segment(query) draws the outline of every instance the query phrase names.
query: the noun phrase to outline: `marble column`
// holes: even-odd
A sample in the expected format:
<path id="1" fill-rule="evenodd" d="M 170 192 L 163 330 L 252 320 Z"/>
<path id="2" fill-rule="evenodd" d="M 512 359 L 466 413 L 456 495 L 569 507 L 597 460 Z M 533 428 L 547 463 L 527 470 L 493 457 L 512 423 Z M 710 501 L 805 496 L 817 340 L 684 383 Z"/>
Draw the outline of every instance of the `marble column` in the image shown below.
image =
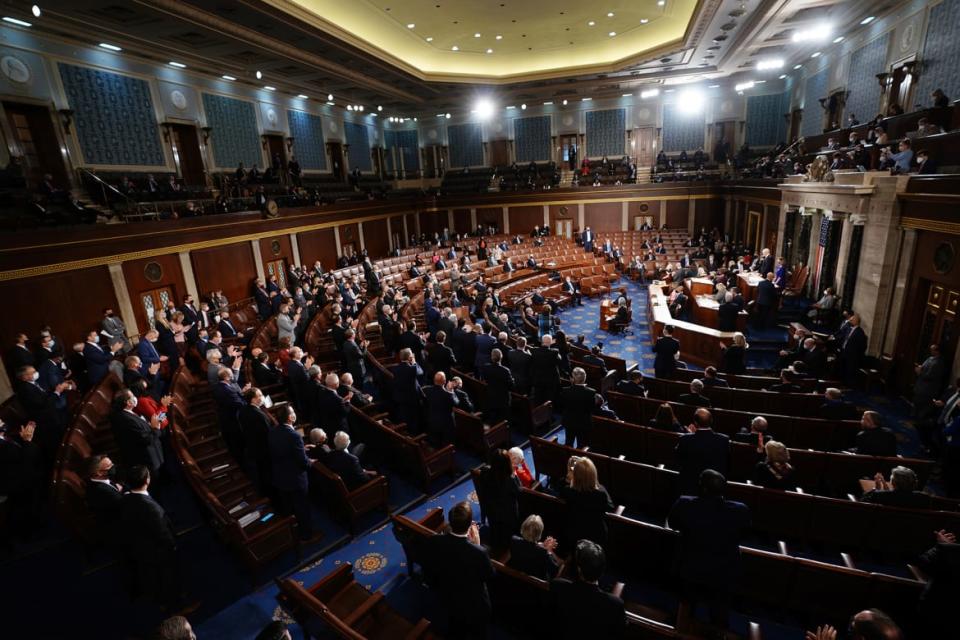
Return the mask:
<path id="1" fill-rule="evenodd" d="M 666 215 L 667 201 L 664 197 L 659 200 L 660 204 L 660 210 L 658 228 L 664 226 L 666 222 Z"/>
<path id="2" fill-rule="evenodd" d="M 200 297 L 190 257 L 189 251 L 183 251 L 178 253 L 178 257 L 187 290 L 193 296 L 195 300 L 199 301 Z M 255 261 L 258 277 L 265 280 L 262 261 L 260 256 L 259 245 L 258 241 L 252 241 Z"/>
<path id="3" fill-rule="evenodd" d="M 550 218 L 549 205 L 542 205 L 543 215 L 543 220 L 542 227 L 549 229 L 550 227 Z"/>
<path id="4" fill-rule="evenodd" d="M 394 248 L 394 242 L 391 222 L 391 218 L 387 216 L 386 221 L 386 231 L 388 239 L 388 247 L 391 252 Z"/>
<path id="5" fill-rule="evenodd" d="M 343 251 L 340 236 L 340 230 L 339 226 L 334 228 L 334 232 L 335 244 L 338 257 L 343 256 Z"/>
<path id="6" fill-rule="evenodd" d="M 296 267 L 302 267 L 302 260 L 299 247 L 297 233 L 290 233 L 289 236 L 291 244 L 291 248 L 293 256 L 293 260 Z"/>
<path id="7" fill-rule="evenodd" d="M 629 222 L 629 203 L 625 201 L 622 204 L 622 212 L 621 231 L 627 231 L 630 229 Z"/>
<path id="8" fill-rule="evenodd" d="M 409 240 L 409 233 L 407 220 L 407 216 L 405 213 L 402 217 L 403 229 L 403 241 L 402 243 L 404 247 L 408 246 Z"/>
<path id="9" fill-rule="evenodd" d="M 470 208 L 470 222 L 471 220 L 470 229 L 471 233 L 475 231 L 478 225 L 477 216 L 477 208 Z"/>
<path id="10" fill-rule="evenodd" d="M 585 227 L 585 206 L 582 202 L 578 204 L 578 227 L 582 232 Z"/>
<path id="11" fill-rule="evenodd" d="M 502 209 L 503 224 L 503 228 L 502 232 L 508 234 L 510 233 L 509 208 L 505 206 Z"/>
<path id="12" fill-rule="evenodd" d="M 358 236 L 360 248 L 361 251 L 365 250 L 365 242 L 363 229 L 363 225 L 362 221 L 357 223 L 358 229 Z"/>
<path id="13" fill-rule="evenodd" d="M 118 304 L 117 312 L 118 312 L 127 329 L 127 335 L 135 335 L 139 333 L 136 318 L 123 271 L 121 263 L 110 263 L 108 267 L 114 291 Z M 192 289 L 188 283 L 188 292 L 193 295 L 195 300 L 200 300 L 199 295 L 197 295 L 195 282 Z M 191 281 L 193 280 L 191 271 Z"/>
<path id="14" fill-rule="evenodd" d="M 899 264 L 896 270 L 896 279 L 891 300 L 891 305 L 886 324 L 882 344 L 883 352 L 888 353 L 893 353 L 896 347 L 896 342 L 904 304 L 907 296 L 906 287 L 909 281 L 910 270 L 909 266 L 913 263 L 916 250 L 917 236 L 917 229 L 909 228 L 901 231 Z M 960 361 L 955 359 L 955 369 L 960 366 Z M 949 379 L 956 380 L 956 374 Z"/>

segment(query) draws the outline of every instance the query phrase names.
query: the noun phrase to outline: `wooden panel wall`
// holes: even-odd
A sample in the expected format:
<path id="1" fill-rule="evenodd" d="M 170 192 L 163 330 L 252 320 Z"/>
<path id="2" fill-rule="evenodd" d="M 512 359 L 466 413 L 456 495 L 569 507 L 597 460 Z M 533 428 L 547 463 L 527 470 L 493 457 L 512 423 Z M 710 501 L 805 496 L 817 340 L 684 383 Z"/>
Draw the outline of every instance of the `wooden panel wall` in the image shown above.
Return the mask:
<path id="1" fill-rule="evenodd" d="M 252 296 L 252 282 L 257 276 L 252 247 L 248 242 L 239 243 L 190 252 L 196 283 L 199 291 L 208 291 L 221 288 L 228 300 L 235 301 Z"/>
<path id="2" fill-rule="evenodd" d="M 288 234 L 259 239 L 261 257 L 264 263 L 264 269 L 266 272 L 266 263 L 281 259 L 285 260 L 287 266 L 294 264 L 292 245 Z"/>
<path id="3" fill-rule="evenodd" d="M 13 343 L 15 334 L 23 331 L 35 341 L 41 326 L 49 325 L 68 350 L 73 343 L 83 341 L 87 332 L 92 329 L 99 329 L 104 307 L 111 307 L 118 313 L 118 305 L 108 267 L 100 266 L 65 273 L 53 274 L 0 283 L 0 296 L 10 303 L 11 308 L 0 315 L 0 333 L 5 347 Z"/>
<path id="4" fill-rule="evenodd" d="M 122 265 L 125 280 L 138 326 L 136 332 L 143 333 L 149 326 L 145 311 L 139 297 L 141 293 L 163 287 L 170 287 L 178 304 L 187 290 L 178 255 L 172 254 L 127 262 Z M 161 273 L 160 279 L 154 282 L 146 278 L 145 271 L 147 265 L 155 262 L 160 267 Z M 200 293 L 201 299 L 205 298 L 209 292 L 201 289 Z"/>
<path id="5" fill-rule="evenodd" d="M 354 244 L 356 252 L 359 253 L 361 249 L 359 237 L 359 229 L 357 223 L 348 223 L 340 225 L 337 227 L 339 234 L 341 246 L 342 248 L 350 243 Z"/>
<path id="6" fill-rule="evenodd" d="M 447 225 L 448 221 L 446 211 L 442 211 L 420 212 L 420 225 L 421 233 L 431 237 L 436 233 L 442 234 L 443 230 Z"/>
<path id="7" fill-rule="evenodd" d="M 689 201 L 685 200 L 666 200 L 666 224 L 668 228 L 687 228 L 689 212 Z"/>
<path id="8" fill-rule="evenodd" d="M 454 226 L 454 233 L 467 234 L 475 230 L 471 224 L 471 220 L 470 209 L 459 208 L 453 210 Z"/>
<path id="9" fill-rule="evenodd" d="M 543 222 L 543 210 L 542 206 L 520 206 L 518 207 L 509 207 L 510 225 L 510 233 L 528 234 L 536 226 L 542 226 Z"/>
<path id="10" fill-rule="evenodd" d="M 498 208 L 483 208 L 477 209 L 477 222 L 481 225 L 494 225 L 498 229 L 502 231 L 504 227 L 503 221 L 502 208 L 496 207 Z"/>
<path id="11" fill-rule="evenodd" d="M 399 243 L 395 245 L 402 249 L 407 246 L 408 238 L 405 237 L 403 229 L 403 222 L 404 216 L 395 216 L 390 218 L 390 231 L 391 235 L 395 236 L 399 239 Z"/>
<path id="12" fill-rule="evenodd" d="M 589 203 L 585 204 L 584 219 L 585 226 L 589 226 L 594 231 L 600 232 L 607 231 L 617 231 L 622 229 L 622 204 L 619 202 L 606 202 L 602 203 Z"/>
<path id="13" fill-rule="evenodd" d="M 723 227 L 723 222 L 724 204 L 723 200 L 715 198 L 695 200 L 695 230 L 705 228 L 709 231 L 715 227 L 722 231 Z"/>
<path id="14" fill-rule="evenodd" d="M 389 240 L 387 232 L 387 224 L 385 219 L 363 222 L 363 231 L 365 246 L 368 253 L 372 258 L 376 258 L 386 256 L 389 251 Z"/>
<path id="15" fill-rule="evenodd" d="M 305 232 L 298 234 L 298 244 L 300 249 L 302 264 L 312 266 L 316 260 L 320 260 L 324 269 L 328 270 L 335 266 L 337 258 L 336 242 L 333 228 L 323 229 Z"/>

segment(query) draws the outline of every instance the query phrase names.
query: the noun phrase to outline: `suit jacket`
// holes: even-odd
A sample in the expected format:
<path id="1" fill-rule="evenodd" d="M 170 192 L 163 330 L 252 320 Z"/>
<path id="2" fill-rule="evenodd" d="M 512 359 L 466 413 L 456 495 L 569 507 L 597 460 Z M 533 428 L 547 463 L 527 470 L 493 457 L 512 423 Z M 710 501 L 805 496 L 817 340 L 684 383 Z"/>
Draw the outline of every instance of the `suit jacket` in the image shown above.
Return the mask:
<path id="1" fill-rule="evenodd" d="M 636 383 L 630 380 L 620 380 L 615 387 L 615 391 L 619 393 L 636 396 L 645 397 L 646 393 L 645 387 L 641 384 Z"/>
<path id="2" fill-rule="evenodd" d="M 807 370 L 811 376 L 819 378 L 825 372 L 827 365 L 827 356 L 824 349 L 818 347 L 811 350 L 804 350 L 802 360 L 805 364 Z"/>
<path id="3" fill-rule="evenodd" d="M 431 343 L 426 346 L 427 355 L 426 357 L 429 370 L 434 373 L 439 371 L 443 372 L 449 376 L 451 368 L 458 362 L 452 349 L 444 344 L 435 343 Z"/>
<path id="4" fill-rule="evenodd" d="M 513 536 L 510 542 L 510 558 L 507 564 L 512 568 L 539 579 L 549 581 L 556 577 L 559 569 L 559 559 L 542 546 L 524 539 L 518 536 Z"/>
<path id="5" fill-rule="evenodd" d="M 673 338 L 664 336 L 658 338 L 653 348 L 653 350 L 656 355 L 654 363 L 655 375 L 659 378 L 663 378 L 671 376 L 677 369 L 675 355 L 680 351 L 680 342 Z"/>
<path id="6" fill-rule="evenodd" d="M 306 411 L 310 400 L 306 397 L 310 390 L 308 389 L 309 379 L 306 369 L 301 361 L 291 359 L 287 364 L 287 373 L 288 383 L 292 392 L 295 406 L 302 411 Z"/>
<path id="7" fill-rule="evenodd" d="M 453 335 L 453 342 L 452 346 L 458 363 L 464 366 L 470 366 L 475 361 L 476 353 L 476 334 L 472 332 L 466 332 L 461 329 L 457 329 Z"/>
<path id="8" fill-rule="evenodd" d="M 160 439 L 160 431 L 153 428 L 143 417 L 125 410 L 114 410 L 110 416 L 111 427 L 120 452 L 120 459 L 127 467 L 135 465 L 145 465 L 154 475 L 164 461 L 163 451 Z"/>
<path id="9" fill-rule="evenodd" d="M 122 513 L 123 495 L 119 488 L 102 482 L 87 480 L 86 485 L 85 499 L 87 507 L 93 515 L 96 522 L 102 533 L 108 534 L 120 520 Z"/>
<path id="10" fill-rule="evenodd" d="M 724 380 L 717 378 L 712 378 L 704 377 L 701 380 L 705 387 L 729 388 L 729 384 Z"/>
<path id="11" fill-rule="evenodd" d="M 844 360 L 848 371 L 854 370 L 858 369 L 863 359 L 867 346 L 867 337 L 862 327 L 859 325 L 851 329 L 841 347 L 840 357 Z"/>
<path id="12" fill-rule="evenodd" d="M 141 361 L 141 371 L 146 372 L 149 367 L 154 364 L 160 362 L 160 355 L 153 344 L 149 341 L 145 339 L 141 339 L 138 343 L 137 348 L 137 354 Z"/>
<path id="13" fill-rule="evenodd" d="M 529 352 L 512 349 L 506 356 L 508 364 L 516 386 L 521 391 L 528 391 L 531 383 L 531 367 L 532 357 Z"/>
<path id="14" fill-rule="evenodd" d="M 459 400 L 455 394 L 440 386 L 432 385 L 424 389 L 425 402 L 428 427 L 431 432 L 443 435 L 445 440 L 452 440 L 455 432 L 455 422 L 453 408 L 459 405 Z"/>
<path id="15" fill-rule="evenodd" d="M 727 588 L 736 583 L 740 570 L 740 538 L 750 525 L 750 511 L 744 504 L 719 498 L 708 498 L 681 496 L 671 509 L 668 519 L 669 526 L 681 534 L 681 551 L 678 558 L 678 570 L 681 577 L 687 580 L 712 587 Z"/>
<path id="16" fill-rule="evenodd" d="M 224 338 L 230 338 L 238 336 L 238 332 L 231 322 L 226 318 L 222 318 L 218 324 L 218 329 Z"/>
<path id="17" fill-rule="evenodd" d="M 756 271 L 765 277 L 766 275 L 774 270 L 774 260 L 773 256 L 766 256 L 759 259 L 757 263 L 757 267 Z"/>
<path id="18" fill-rule="evenodd" d="M 447 532 L 424 540 L 424 569 L 430 583 L 443 599 L 453 627 L 462 629 L 464 625 L 485 625 L 490 615 L 490 601 L 486 583 L 494 578 L 494 570 L 486 550 L 462 538 Z"/>
<path id="19" fill-rule="evenodd" d="M 773 283 L 767 280 L 762 280 L 757 286 L 757 295 L 756 302 L 757 306 L 764 306 L 771 307 L 776 305 L 778 295 L 778 291 Z"/>
<path id="20" fill-rule="evenodd" d="M 278 340 L 285 338 L 283 337 L 289 338 L 290 344 L 294 344 L 295 340 L 295 335 L 296 325 L 291 316 L 281 313 L 277 315 L 278 336 Z"/>
<path id="21" fill-rule="evenodd" d="M 174 530 L 170 521 L 162 507 L 150 496 L 134 493 L 128 493 L 123 496 L 122 502 L 120 536 L 128 554 L 138 563 L 157 565 L 169 562 L 176 547 Z"/>
<path id="22" fill-rule="evenodd" d="M 282 375 L 280 371 L 272 365 L 255 362 L 252 366 L 254 382 L 256 386 L 262 388 L 277 385 L 282 381 Z"/>
<path id="23" fill-rule="evenodd" d="M 197 340 L 199 317 L 197 310 L 191 305 L 184 305 L 179 309 L 184 315 L 183 325 L 190 325 L 190 328 L 185 335 L 188 341 L 193 342 Z"/>
<path id="24" fill-rule="evenodd" d="M 423 356 L 422 352 L 425 346 L 425 342 L 419 335 L 412 331 L 408 330 L 401 334 L 398 343 L 398 349 L 408 348 L 412 351 L 418 363 L 423 363 Z"/>
<path id="25" fill-rule="evenodd" d="M 476 348 L 474 366 L 478 372 L 482 372 L 484 366 L 490 363 L 490 354 L 497 344 L 496 338 L 488 334 L 477 335 L 476 342 Z"/>
<path id="26" fill-rule="evenodd" d="M 341 478 L 350 491 L 365 484 L 368 479 L 358 457 L 346 450 L 337 450 L 335 449 L 323 456 L 322 463 L 329 469 Z"/>
<path id="27" fill-rule="evenodd" d="M 626 624 L 624 603 L 621 599 L 601 590 L 597 585 L 592 585 L 578 580 L 554 579 L 550 585 L 551 610 L 558 638 L 565 640 L 579 640 L 583 638 L 596 638 L 615 639 L 624 637 Z"/>
<path id="28" fill-rule="evenodd" d="M 246 405 L 239 388 L 235 383 L 221 381 L 211 389 L 213 397 L 217 405 L 220 424 L 222 430 L 232 429 L 236 429 L 238 426 L 237 418 L 239 410 Z"/>
<path id="29" fill-rule="evenodd" d="M 331 436 L 338 431 L 348 431 L 347 419 L 349 414 L 349 402 L 345 402 L 343 398 L 334 390 L 322 385 L 316 392 L 317 401 L 316 405 L 317 413 L 315 422 Z"/>
<path id="30" fill-rule="evenodd" d="M 536 387 L 557 387 L 560 383 L 560 378 L 559 367 L 561 363 L 561 358 L 560 353 L 555 349 L 541 346 L 533 349 L 531 353 L 530 369 L 531 383 Z"/>
<path id="31" fill-rule="evenodd" d="M 863 455 L 892 457 L 897 455 L 897 440 L 895 434 L 890 429 L 883 427 L 878 427 L 870 429 L 862 429 L 857 435 L 855 440 L 857 453 Z"/>
<path id="32" fill-rule="evenodd" d="M 571 433 L 583 435 L 589 430 L 591 417 L 595 406 L 596 391 L 592 388 L 585 385 L 578 385 L 574 384 L 564 392 L 563 411 L 563 424 L 568 433 L 568 438 Z M 578 441 L 578 445 L 583 446 L 583 443 Z"/>
<path id="33" fill-rule="evenodd" d="M 483 367 L 482 372 L 483 378 L 487 384 L 484 410 L 507 410 L 511 405 L 511 393 L 515 383 L 511 370 L 501 364 L 495 364 L 491 362 Z"/>
<path id="34" fill-rule="evenodd" d="M 87 374 L 88 380 L 91 386 L 98 384 L 107 375 L 109 368 L 109 364 L 112 359 L 112 354 L 107 350 L 87 342 L 84 344 L 83 355 L 87 365 Z"/>
<path id="35" fill-rule="evenodd" d="M 423 375 L 422 369 L 417 364 L 399 363 L 391 369 L 394 376 L 393 385 L 393 399 L 397 404 L 406 405 L 414 405 L 418 404 L 423 396 L 418 378 Z"/>
<path id="36" fill-rule="evenodd" d="M 289 491 L 306 492 L 308 488 L 308 476 L 307 472 L 311 463 L 306 454 L 303 439 L 290 425 L 281 425 L 270 430 L 267 437 L 268 447 L 272 472 L 272 482 L 274 487 L 281 491 Z"/>
<path id="37" fill-rule="evenodd" d="M 729 455 L 729 437 L 709 429 L 699 429 L 694 433 L 684 435 L 678 440 L 676 451 L 679 467 L 679 481 L 681 493 L 685 495 L 697 495 L 699 484 L 699 474 L 706 469 L 712 469 L 726 475 Z"/>
<path id="38" fill-rule="evenodd" d="M 238 411 L 238 420 L 244 437 L 244 457 L 247 462 L 259 465 L 269 465 L 270 457 L 268 438 L 268 434 L 275 426 L 274 422 L 264 410 L 251 404 L 246 404 Z"/>
<path id="39" fill-rule="evenodd" d="M 929 497 L 924 493 L 917 491 L 899 491 L 892 489 L 888 490 L 872 490 L 861 496 L 860 501 L 870 503 L 901 508 L 916 509 L 924 509 L 929 507 L 930 503 Z"/>
<path id="40" fill-rule="evenodd" d="M 721 303 L 718 308 L 718 329 L 721 331 L 736 331 L 738 316 L 740 309 L 737 304 L 732 301 Z"/>
<path id="41" fill-rule="evenodd" d="M 356 384 L 362 385 L 366 375 L 365 354 L 367 353 L 354 341 L 349 340 L 343 343 L 342 352 L 345 367 L 351 374 Z"/>
<path id="42" fill-rule="evenodd" d="M 693 405 L 699 407 L 711 407 L 712 404 L 709 398 L 701 394 L 696 394 L 691 392 L 691 393 L 682 394 L 677 398 L 677 402 L 684 404 Z"/>

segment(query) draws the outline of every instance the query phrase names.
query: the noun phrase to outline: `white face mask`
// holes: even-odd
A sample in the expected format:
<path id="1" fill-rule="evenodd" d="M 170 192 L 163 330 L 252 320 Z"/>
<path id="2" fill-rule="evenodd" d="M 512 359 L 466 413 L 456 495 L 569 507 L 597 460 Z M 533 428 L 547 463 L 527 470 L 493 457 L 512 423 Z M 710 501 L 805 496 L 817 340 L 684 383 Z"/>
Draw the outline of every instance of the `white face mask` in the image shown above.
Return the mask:
<path id="1" fill-rule="evenodd" d="M 132 396 L 131 398 L 132 406 L 131 408 L 135 408 L 138 404 L 138 399 L 136 396 Z"/>
<path id="2" fill-rule="evenodd" d="M 33 382 L 35 382 L 39 380 L 39 373 L 40 372 L 34 371 L 31 378 Z"/>

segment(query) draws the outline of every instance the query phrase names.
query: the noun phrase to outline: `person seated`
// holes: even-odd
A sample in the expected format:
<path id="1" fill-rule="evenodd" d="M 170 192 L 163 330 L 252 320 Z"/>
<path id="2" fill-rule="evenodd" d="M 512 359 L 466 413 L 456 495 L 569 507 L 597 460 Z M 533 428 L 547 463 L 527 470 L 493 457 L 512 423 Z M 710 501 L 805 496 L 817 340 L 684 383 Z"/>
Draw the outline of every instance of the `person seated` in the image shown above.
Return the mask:
<path id="1" fill-rule="evenodd" d="M 772 385 L 766 390 L 773 392 L 786 393 L 800 393 L 801 389 L 798 385 L 794 384 L 794 374 L 790 369 L 786 368 L 781 370 L 780 383 Z"/>
<path id="2" fill-rule="evenodd" d="M 321 462 L 325 462 L 327 457 L 331 453 L 326 432 L 322 429 L 318 427 L 310 430 L 308 437 L 309 442 L 304 446 L 308 457 Z"/>
<path id="3" fill-rule="evenodd" d="M 590 353 L 584 355 L 582 359 L 584 363 L 587 363 L 600 369 L 605 376 L 607 372 L 606 362 L 600 357 L 603 348 L 602 343 L 592 347 Z"/>
<path id="4" fill-rule="evenodd" d="M 874 479 L 874 488 L 863 494 L 859 501 L 870 503 L 903 508 L 921 509 L 929 506 L 929 497 L 925 494 L 916 490 L 918 482 L 917 475 L 912 469 L 898 465 L 892 469 L 889 481 L 885 479 L 881 473 L 877 473 Z"/>
<path id="5" fill-rule="evenodd" d="M 712 406 L 710 399 L 703 395 L 704 383 L 699 379 L 695 379 L 690 382 L 690 392 L 686 394 L 682 394 L 677 398 L 677 402 L 685 404 L 708 408 Z"/>
<path id="6" fill-rule="evenodd" d="M 664 431 L 676 433 L 686 433 L 687 429 L 677 419 L 671 404 L 664 402 L 657 409 L 654 418 L 650 420 L 649 426 Z"/>
<path id="7" fill-rule="evenodd" d="M 914 135 L 917 137 L 932 135 L 943 133 L 943 129 L 938 125 L 931 123 L 926 117 L 918 119 L 918 128 Z"/>
<path id="8" fill-rule="evenodd" d="M 713 366 L 709 366 L 704 369 L 704 377 L 701 379 L 705 387 L 715 387 L 728 388 L 729 386 L 726 381 L 717 377 L 717 369 Z"/>
<path id="9" fill-rule="evenodd" d="M 827 420 L 853 420 L 857 418 L 858 413 L 855 405 L 842 399 L 842 393 L 840 389 L 834 388 L 827 388 L 824 394 L 824 402 L 819 409 L 819 418 Z"/>
<path id="10" fill-rule="evenodd" d="M 790 464 L 790 458 L 789 451 L 783 443 L 772 440 L 763 445 L 766 455 L 765 460 L 758 462 L 754 469 L 752 482 L 756 485 L 771 489 L 789 490 L 796 487 L 796 483 L 793 478 L 793 468 Z"/>
<path id="11" fill-rule="evenodd" d="M 323 458 L 323 464 L 342 479 L 348 490 L 352 490 L 364 484 L 377 475 L 375 471 L 366 470 L 361 466 L 359 458 L 349 451 L 350 441 L 349 435 L 343 431 L 338 431 L 334 436 L 334 449 Z"/>
<path id="12" fill-rule="evenodd" d="M 932 160 L 931 160 L 929 152 L 926 150 L 922 149 L 917 152 L 916 159 L 917 162 L 916 173 L 922 175 L 938 174 L 936 163 Z"/>
<path id="13" fill-rule="evenodd" d="M 913 156 L 913 152 L 911 148 L 911 141 L 908 139 L 904 139 L 899 142 L 897 152 L 892 152 L 889 148 L 885 148 L 881 151 L 880 162 L 880 169 L 890 169 L 896 173 L 905 174 L 911 171 Z"/>
<path id="14" fill-rule="evenodd" d="M 822 296 L 817 302 L 813 304 L 807 314 L 808 317 L 813 318 L 817 317 L 820 310 L 824 311 L 834 309 L 838 300 L 834 290 L 832 287 L 826 287 Z"/>
<path id="15" fill-rule="evenodd" d="M 897 456 L 897 439 L 893 431 L 883 426 L 880 414 L 874 411 L 864 411 L 861 420 L 861 428 L 856 437 L 855 446 L 852 452 L 861 455 L 893 457 Z"/>
<path id="16" fill-rule="evenodd" d="M 623 330 L 630 324 L 630 312 L 625 299 L 620 299 L 618 303 L 616 314 L 607 319 L 609 331 L 616 332 Z M 680 304 L 682 307 L 682 300 Z"/>
<path id="17" fill-rule="evenodd" d="M 574 580 L 559 578 L 550 583 L 550 598 L 552 606 L 552 617 L 556 626 L 556 637 L 569 638 L 619 638 L 623 636 L 626 627 L 624 603 L 621 599 L 600 589 L 599 581 L 605 570 L 605 554 L 600 545 L 588 539 L 581 539 L 575 544 L 574 559 L 577 574 Z"/>
<path id="18" fill-rule="evenodd" d="M 730 438 L 734 442 L 755 445 L 757 453 L 762 455 L 765 451 L 764 447 L 766 443 L 770 441 L 770 436 L 766 434 L 768 427 L 768 422 L 763 416 L 756 416 L 751 421 L 749 428 L 743 428 Z"/>
<path id="19" fill-rule="evenodd" d="M 619 393 L 641 397 L 645 397 L 647 392 L 643 382 L 643 373 L 637 368 L 629 372 L 629 379 L 620 380 L 615 387 L 615 391 Z"/>
<path id="20" fill-rule="evenodd" d="M 520 531 L 520 536 L 513 535 L 510 542 L 510 558 L 507 565 L 532 577 L 542 580 L 549 581 L 555 578 L 562 564 L 555 552 L 558 543 L 552 536 L 541 542 L 543 531 L 543 521 L 539 515 L 532 514 L 523 521 Z"/>

